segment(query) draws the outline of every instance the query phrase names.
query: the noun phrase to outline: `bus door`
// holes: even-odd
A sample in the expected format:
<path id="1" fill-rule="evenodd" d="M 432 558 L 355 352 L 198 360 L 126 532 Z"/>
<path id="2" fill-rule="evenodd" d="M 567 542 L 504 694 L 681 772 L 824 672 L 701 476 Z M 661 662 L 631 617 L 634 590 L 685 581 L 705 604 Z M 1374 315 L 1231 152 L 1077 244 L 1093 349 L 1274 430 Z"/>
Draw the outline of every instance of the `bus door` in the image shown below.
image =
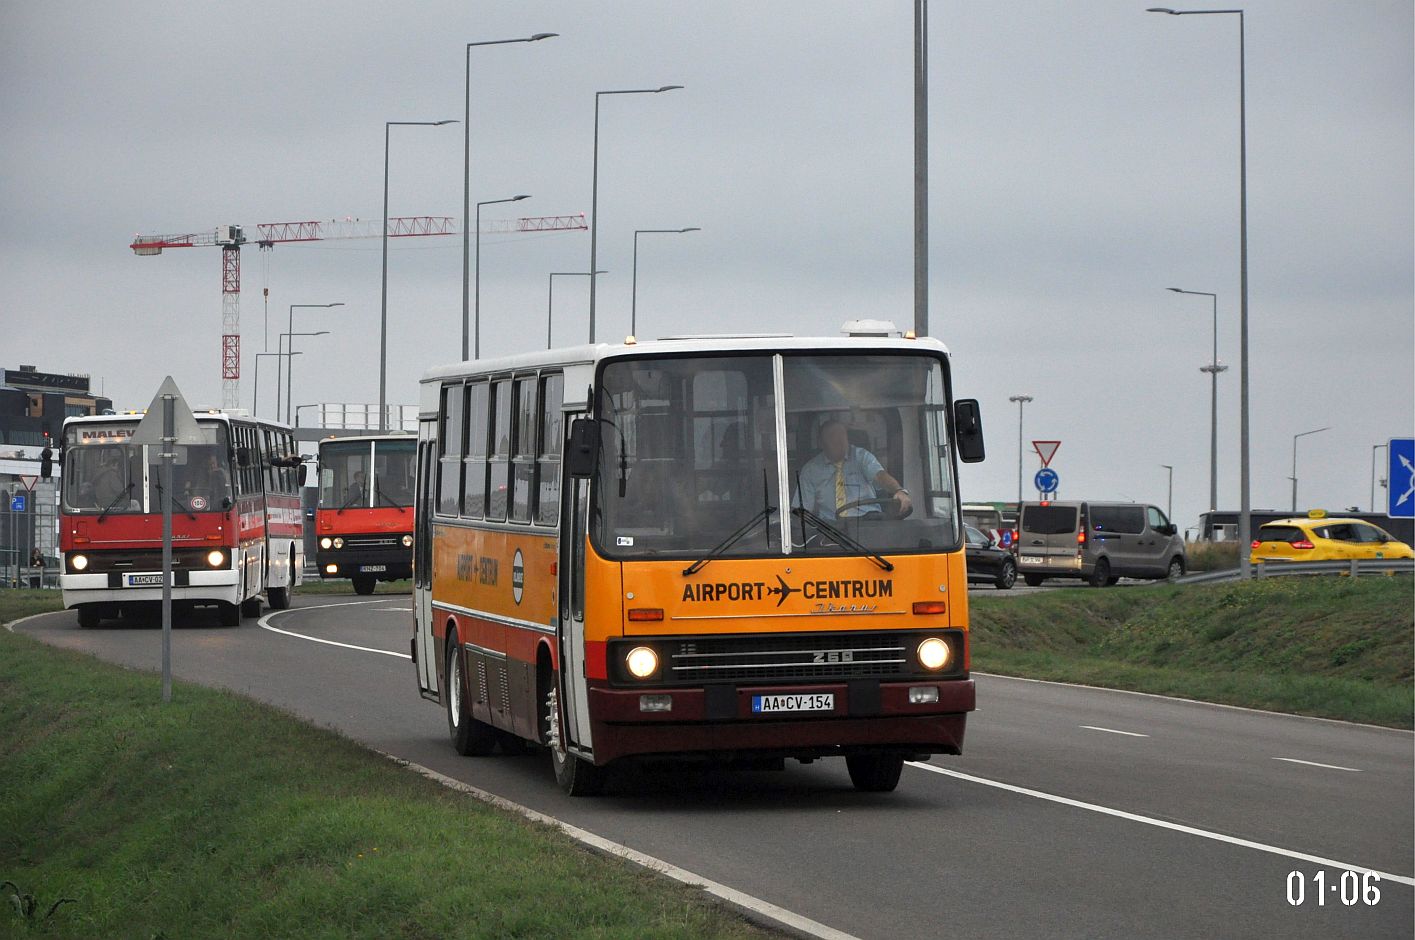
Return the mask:
<path id="1" fill-rule="evenodd" d="M 431 521 L 435 498 L 433 472 L 436 465 L 433 437 L 435 422 L 421 422 L 418 444 L 416 490 L 414 512 L 415 542 L 413 564 L 415 629 L 414 640 L 420 689 L 435 697 L 440 689 L 432 615 L 432 540 Z"/>
<path id="2" fill-rule="evenodd" d="M 589 480 L 572 478 L 567 472 L 563 474 L 558 597 L 561 601 L 557 628 L 560 670 L 560 695 L 568 740 L 585 749 L 592 747 L 589 717 L 585 659 L 585 550 L 587 535 Z M 566 413 L 564 424 L 567 435 L 574 420 L 584 415 Z"/>

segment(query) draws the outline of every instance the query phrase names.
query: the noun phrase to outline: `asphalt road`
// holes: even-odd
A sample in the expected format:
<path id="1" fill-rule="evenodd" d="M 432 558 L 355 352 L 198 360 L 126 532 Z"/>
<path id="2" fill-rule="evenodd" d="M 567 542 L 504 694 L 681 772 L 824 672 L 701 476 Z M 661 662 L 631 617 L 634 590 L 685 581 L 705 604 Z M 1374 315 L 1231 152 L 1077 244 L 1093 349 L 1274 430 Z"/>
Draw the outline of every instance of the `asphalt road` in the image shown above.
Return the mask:
<path id="1" fill-rule="evenodd" d="M 1094 689 L 978 676 L 979 710 L 970 720 L 964 757 L 936 757 L 929 766 L 978 778 L 966 779 L 909 766 L 896 793 L 870 796 L 852 791 L 842 761 L 828 760 L 778 773 L 734 773 L 677 768 L 619 774 L 607 797 L 571 800 L 558 791 L 545 756 L 461 758 L 448 746 L 442 711 L 419 697 L 406 645 L 411 631 L 411 597 L 298 597 L 296 609 L 263 620 L 280 634 L 250 621 L 229 630 L 202 619 L 174 631 L 173 669 L 179 678 L 241 691 L 365 742 L 859 937 L 1412 937 L 1415 739 L 1408 733 Z M 27 620 L 19 631 L 133 667 L 156 668 L 161 634 L 150 625 L 121 625 L 83 632 L 68 612 Z M 1336 890 L 1342 869 L 1273 852 L 1299 853 L 1398 875 L 1406 882 L 1382 880 L 1379 903 L 1345 906 Z M 1295 907 L 1286 900 L 1291 871 L 1305 878 L 1305 903 Z M 1324 869 L 1328 895 L 1319 906 L 1314 876 Z"/>

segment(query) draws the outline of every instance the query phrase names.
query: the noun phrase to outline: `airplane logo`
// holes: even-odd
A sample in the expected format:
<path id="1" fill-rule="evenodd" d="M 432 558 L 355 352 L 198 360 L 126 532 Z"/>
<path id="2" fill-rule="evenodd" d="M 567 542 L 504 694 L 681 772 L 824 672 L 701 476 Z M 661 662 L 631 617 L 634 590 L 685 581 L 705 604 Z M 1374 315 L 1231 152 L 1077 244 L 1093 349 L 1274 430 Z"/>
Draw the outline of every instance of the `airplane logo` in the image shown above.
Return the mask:
<path id="1" fill-rule="evenodd" d="M 777 576 L 779 587 L 773 587 L 767 588 L 767 595 L 779 595 L 776 606 L 779 608 L 790 595 L 799 591 L 799 589 L 791 587 L 786 583 L 779 573 Z"/>

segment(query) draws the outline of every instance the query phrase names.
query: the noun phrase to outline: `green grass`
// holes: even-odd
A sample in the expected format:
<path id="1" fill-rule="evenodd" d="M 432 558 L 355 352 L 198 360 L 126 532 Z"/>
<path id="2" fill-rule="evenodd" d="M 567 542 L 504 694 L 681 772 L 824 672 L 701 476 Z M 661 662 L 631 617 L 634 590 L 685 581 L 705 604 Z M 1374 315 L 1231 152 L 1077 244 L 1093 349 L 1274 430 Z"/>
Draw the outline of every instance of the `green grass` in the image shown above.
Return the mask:
<path id="1" fill-rule="evenodd" d="M 161 705 L 158 678 L 44 646 L 30 637 L 0 632 L 0 877 L 18 887 L 0 889 L 0 936 L 179 938 L 216 937 L 759 937 L 765 934 L 693 890 L 614 859 L 593 854 L 560 834 L 447 789 L 335 735 L 233 694 L 177 683 L 171 705 Z M 35 916 L 24 920 L 9 904 L 10 894 L 34 896 Z M 43 915 L 59 898 L 73 898 L 46 921 Z M 0 597 L 5 611 L 14 609 L 14 597 Z"/>
<path id="2" fill-rule="evenodd" d="M 298 595 L 308 594 L 313 595 L 345 594 L 354 596 L 355 592 L 351 581 L 345 579 L 323 580 L 317 576 L 313 576 L 294 588 L 294 593 Z M 412 582 L 409 578 L 390 582 L 386 581 L 377 582 L 374 594 L 412 594 Z"/>
<path id="3" fill-rule="evenodd" d="M 1015 598 L 971 597 L 972 663 L 978 671 L 1098 685 L 1405 728 L 1412 728 L 1412 663 L 1415 659 L 1415 594 L 1409 577 L 1289 577 L 1210 585 L 1175 585 L 1122 589 L 1061 589 Z"/>
<path id="4" fill-rule="evenodd" d="M 0 624 L 36 614 L 63 610 L 62 593 L 58 590 L 38 589 L 8 589 L 0 588 Z"/>
<path id="5" fill-rule="evenodd" d="M 1194 541 L 1186 544 L 1187 570 L 1194 572 L 1202 572 L 1234 569 L 1239 566 L 1238 543 L 1234 541 L 1220 542 Z"/>

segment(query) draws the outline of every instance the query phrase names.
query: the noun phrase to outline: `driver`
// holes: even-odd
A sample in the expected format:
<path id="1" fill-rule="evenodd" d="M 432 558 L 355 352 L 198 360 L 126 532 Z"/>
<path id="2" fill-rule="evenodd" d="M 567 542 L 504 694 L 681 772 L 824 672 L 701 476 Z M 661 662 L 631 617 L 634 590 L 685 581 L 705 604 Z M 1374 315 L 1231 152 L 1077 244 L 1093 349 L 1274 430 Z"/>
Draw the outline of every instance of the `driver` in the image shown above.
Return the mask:
<path id="1" fill-rule="evenodd" d="M 898 500 L 900 517 L 907 515 L 911 507 L 910 495 L 869 450 L 850 444 L 847 426 L 839 420 L 831 419 L 824 422 L 817 430 L 822 451 L 802 466 L 799 475 L 799 490 L 792 503 L 825 518 L 852 517 L 882 513 L 881 505 L 871 504 L 840 510 L 856 501 L 876 499 L 881 495 Z"/>

